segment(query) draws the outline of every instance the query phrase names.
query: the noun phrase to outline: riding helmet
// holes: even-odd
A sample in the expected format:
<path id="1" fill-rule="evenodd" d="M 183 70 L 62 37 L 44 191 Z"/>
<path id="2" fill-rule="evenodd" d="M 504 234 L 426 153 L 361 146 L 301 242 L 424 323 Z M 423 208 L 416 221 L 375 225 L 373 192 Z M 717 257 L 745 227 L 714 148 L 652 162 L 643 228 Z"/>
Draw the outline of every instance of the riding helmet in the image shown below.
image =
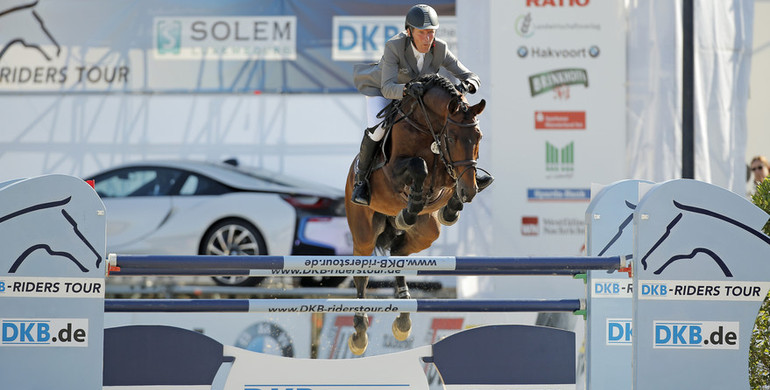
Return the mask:
<path id="1" fill-rule="evenodd" d="M 438 16 L 435 10 L 431 6 L 424 4 L 419 4 L 410 8 L 406 16 L 405 29 L 410 27 L 418 29 L 430 29 L 434 30 L 439 27 Z"/>

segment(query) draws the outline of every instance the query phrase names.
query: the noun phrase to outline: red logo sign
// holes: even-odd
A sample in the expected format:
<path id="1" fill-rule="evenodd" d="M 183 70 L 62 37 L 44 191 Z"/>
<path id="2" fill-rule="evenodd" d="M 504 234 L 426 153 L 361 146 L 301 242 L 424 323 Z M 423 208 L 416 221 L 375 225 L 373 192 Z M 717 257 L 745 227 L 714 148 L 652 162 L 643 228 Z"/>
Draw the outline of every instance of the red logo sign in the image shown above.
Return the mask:
<path id="1" fill-rule="evenodd" d="M 537 236 L 540 231 L 539 224 L 539 220 L 537 216 L 522 216 L 521 230 L 521 234 L 525 236 Z"/>
<path id="2" fill-rule="evenodd" d="M 535 130 L 584 130 L 586 127 L 586 115 L 585 111 L 535 111 Z"/>

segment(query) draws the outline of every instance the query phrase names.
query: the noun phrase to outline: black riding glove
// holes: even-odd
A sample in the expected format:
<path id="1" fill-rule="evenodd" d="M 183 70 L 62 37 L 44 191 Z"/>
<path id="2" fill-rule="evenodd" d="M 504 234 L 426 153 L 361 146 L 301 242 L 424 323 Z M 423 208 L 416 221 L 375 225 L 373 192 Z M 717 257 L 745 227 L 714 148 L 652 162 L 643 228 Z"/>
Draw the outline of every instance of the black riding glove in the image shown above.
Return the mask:
<path id="1" fill-rule="evenodd" d="M 405 96 L 408 95 L 418 99 L 422 97 L 424 93 L 424 85 L 420 82 L 411 82 L 405 86 L 404 92 Z"/>
<path id="2" fill-rule="evenodd" d="M 464 95 L 467 93 L 475 94 L 476 90 L 476 89 L 474 85 L 468 81 L 462 80 L 456 87 L 456 88 L 460 93 Z"/>

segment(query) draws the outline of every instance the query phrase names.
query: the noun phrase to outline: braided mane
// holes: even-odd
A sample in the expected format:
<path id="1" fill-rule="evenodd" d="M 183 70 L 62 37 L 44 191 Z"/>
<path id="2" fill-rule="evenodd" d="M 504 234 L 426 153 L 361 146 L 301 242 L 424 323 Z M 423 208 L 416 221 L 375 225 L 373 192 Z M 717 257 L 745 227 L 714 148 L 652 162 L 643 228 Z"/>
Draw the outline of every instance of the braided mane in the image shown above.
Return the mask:
<path id="1" fill-rule="evenodd" d="M 450 99 L 456 100 L 458 104 L 457 107 L 466 114 L 468 109 L 468 104 L 463 101 L 461 92 L 456 89 L 456 88 L 449 79 L 437 73 L 432 73 L 430 74 L 423 75 L 409 82 L 419 82 L 423 84 L 426 91 L 435 86 L 441 87 L 444 90 L 450 95 Z"/>
<path id="2" fill-rule="evenodd" d="M 445 91 L 449 93 L 452 98 L 461 99 L 462 95 L 454 86 L 449 79 L 437 73 L 432 73 L 430 74 L 423 75 L 412 81 L 417 81 L 423 83 L 426 91 L 432 87 L 437 86 L 442 87 Z"/>

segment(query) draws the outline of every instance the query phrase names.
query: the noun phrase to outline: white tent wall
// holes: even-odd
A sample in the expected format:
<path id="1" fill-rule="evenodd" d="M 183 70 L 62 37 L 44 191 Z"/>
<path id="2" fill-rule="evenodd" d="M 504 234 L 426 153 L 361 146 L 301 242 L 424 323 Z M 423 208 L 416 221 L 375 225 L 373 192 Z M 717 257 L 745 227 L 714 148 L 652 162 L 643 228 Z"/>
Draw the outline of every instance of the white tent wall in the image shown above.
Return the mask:
<path id="1" fill-rule="evenodd" d="M 710 1 L 694 0 L 695 90 L 695 178 L 723 187 L 740 194 L 745 192 L 745 168 L 747 133 L 747 109 L 752 52 L 754 9 L 754 0 Z M 681 177 L 682 16 L 682 1 L 652 0 L 648 1 L 627 1 L 628 23 L 628 141 L 626 146 L 628 177 L 658 182 Z"/>
<path id="2" fill-rule="evenodd" d="M 768 107 L 770 100 L 770 72 L 765 71 L 770 68 L 770 23 L 762 23 L 770 18 L 770 0 L 754 0 L 754 20 L 759 22 L 753 23 L 752 70 L 750 77 L 749 96 L 747 107 L 747 121 L 748 133 L 746 151 L 746 163 L 748 164 L 753 156 L 761 155 L 770 156 L 770 111 Z"/>

